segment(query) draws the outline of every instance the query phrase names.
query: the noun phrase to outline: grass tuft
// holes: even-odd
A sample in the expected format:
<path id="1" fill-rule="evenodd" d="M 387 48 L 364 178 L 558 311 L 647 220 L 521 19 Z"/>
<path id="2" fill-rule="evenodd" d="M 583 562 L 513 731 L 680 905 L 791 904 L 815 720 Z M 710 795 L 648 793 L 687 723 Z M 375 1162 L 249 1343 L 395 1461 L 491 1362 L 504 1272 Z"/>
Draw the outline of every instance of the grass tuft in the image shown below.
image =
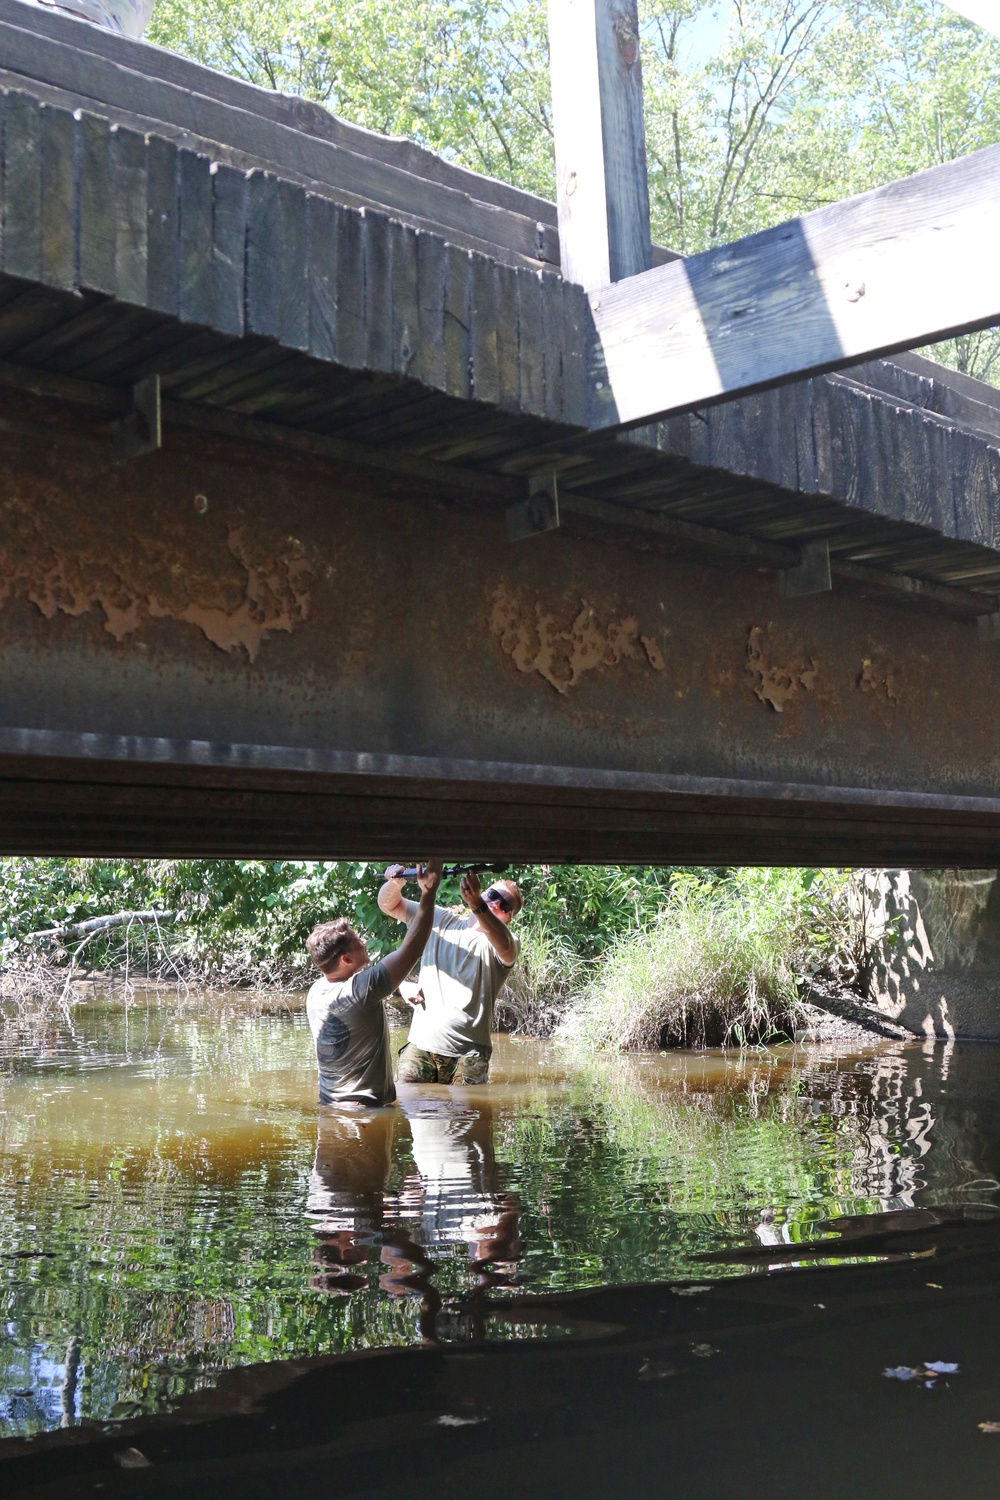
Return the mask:
<path id="1" fill-rule="evenodd" d="M 686 871 L 675 876 L 669 896 L 657 919 L 644 929 L 617 940 L 569 1002 L 556 1034 L 597 1049 L 626 1050 L 754 1044 L 792 1032 L 805 1019 L 796 976 L 816 968 L 817 950 L 829 941 L 828 913 L 842 906 L 844 876 L 756 868 L 737 870 L 720 882 Z"/>

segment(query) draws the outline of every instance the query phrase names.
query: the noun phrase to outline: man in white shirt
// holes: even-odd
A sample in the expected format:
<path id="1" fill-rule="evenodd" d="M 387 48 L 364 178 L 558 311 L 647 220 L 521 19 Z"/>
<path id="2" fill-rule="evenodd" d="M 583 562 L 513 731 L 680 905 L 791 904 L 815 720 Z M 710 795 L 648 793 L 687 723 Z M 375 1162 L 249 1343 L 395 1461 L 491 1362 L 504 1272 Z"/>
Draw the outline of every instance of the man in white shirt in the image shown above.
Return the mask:
<path id="1" fill-rule="evenodd" d="M 407 902 L 413 914 L 401 947 L 371 966 L 365 943 L 344 918 L 320 925 L 310 935 L 305 946 L 323 976 L 312 985 L 307 998 L 307 1015 L 317 1054 L 320 1104 L 351 1103 L 376 1107 L 394 1102 L 396 1096 L 392 1073 L 388 1023 L 383 1004 L 420 957 L 437 911 L 433 900 L 441 877 L 441 861 L 431 859 L 425 869 L 419 865 L 420 903 Z"/>
<path id="2" fill-rule="evenodd" d="M 484 893 L 477 875 L 468 872 L 461 881 L 461 894 L 470 912 L 457 914 L 436 905 L 431 932 L 424 949 L 408 1042 L 401 1052 L 397 1080 L 402 1083 L 478 1084 L 487 1082 L 492 1048 L 493 1011 L 497 994 L 517 960 L 520 944 L 508 926 L 523 904 L 521 894 L 513 880 L 496 880 Z M 418 906 L 403 896 L 402 865 L 389 866 L 377 902 L 386 915 L 409 924 L 414 920 Z"/>

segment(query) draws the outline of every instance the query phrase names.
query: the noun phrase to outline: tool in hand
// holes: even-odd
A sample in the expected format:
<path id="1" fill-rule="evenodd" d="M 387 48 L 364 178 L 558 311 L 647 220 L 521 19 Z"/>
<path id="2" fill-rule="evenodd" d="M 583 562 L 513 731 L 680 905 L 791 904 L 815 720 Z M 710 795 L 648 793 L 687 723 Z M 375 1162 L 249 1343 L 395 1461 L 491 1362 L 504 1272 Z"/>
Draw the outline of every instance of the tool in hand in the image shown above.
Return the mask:
<path id="1" fill-rule="evenodd" d="M 442 877 L 459 876 L 470 873 L 480 874 L 485 873 L 500 874 L 508 869 L 508 863 L 491 862 L 487 863 L 457 864 L 443 866 Z M 417 877 L 418 871 L 416 867 L 401 869 L 395 878 L 404 879 L 413 879 Z"/>

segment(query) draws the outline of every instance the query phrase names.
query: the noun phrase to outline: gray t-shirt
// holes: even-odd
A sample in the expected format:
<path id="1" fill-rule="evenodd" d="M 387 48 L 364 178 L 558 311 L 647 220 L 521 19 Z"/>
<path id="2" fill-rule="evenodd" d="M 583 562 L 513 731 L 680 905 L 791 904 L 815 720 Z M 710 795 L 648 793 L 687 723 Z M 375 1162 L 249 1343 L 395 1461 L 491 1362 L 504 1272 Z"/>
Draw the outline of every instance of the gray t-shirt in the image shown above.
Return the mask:
<path id="1" fill-rule="evenodd" d="M 395 988 L 383 963 L 374 964 L 341 981 L 332 982 L 323 976 L 312 985 L 307 998 L 307 1016 L 315 1044 L 319 1073 L 320 1104 L 351 1101 L 377 1106 L 393 1102 L 396 1096 L 391 1062 L 388 1022 L 382 1002 Z"/>
<path id="2" fill-rule="evenodd" d="M 465 913 L 457 914 L 435 906 L 433 927 L 423 954 L 419 976 L 426 1003 L 414 1010 L 407 1041 L 423 1050 L 449 1056 L 462 1057 L 477 1049 L 490 1055 L 494 1001 L 513 965 L 502 964 L 485 933 Z M 511 934 L 518 953 L 518 938 Z"/>

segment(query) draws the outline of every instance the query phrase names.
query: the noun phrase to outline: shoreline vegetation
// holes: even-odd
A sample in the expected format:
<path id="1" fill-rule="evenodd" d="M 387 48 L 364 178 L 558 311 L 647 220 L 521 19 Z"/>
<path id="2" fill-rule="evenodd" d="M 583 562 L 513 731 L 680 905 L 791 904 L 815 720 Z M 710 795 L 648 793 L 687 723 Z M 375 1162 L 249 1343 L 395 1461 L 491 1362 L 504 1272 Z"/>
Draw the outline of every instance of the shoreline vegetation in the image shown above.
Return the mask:
<path id="1" fill-rule="evenodd" d="M 527 899 L 519 922 L 522 956 L 498 1001 L 497 1024 L 504 1031 L 579 1043 L 599 1052 L 752 1045 L 793 1035 L 815 1017 L 808 1000 L 812 987 L 864 1002 L 873 945 L 887 935 L 872 930 L 865 872 L 758 868 L 699 870 L 642 867 L 530 866 L 511 870 Z M 382 866 L 363 862 L 79 860 L 0 858 L 0 1025 L 18 1030 L 47 1022 L 100 993 L 128 1004 L 153 988 L 171 987 L 178 1005 L 274 1012 L 296 1010 L 313 975 L 302 944 L 315 922 L 344 914 L 367 935 L 373 955 L 397 945 L 399 931 L 376 908 Z M 442 887 L 441 904 L 459 902 L 456 881 Z"/>

